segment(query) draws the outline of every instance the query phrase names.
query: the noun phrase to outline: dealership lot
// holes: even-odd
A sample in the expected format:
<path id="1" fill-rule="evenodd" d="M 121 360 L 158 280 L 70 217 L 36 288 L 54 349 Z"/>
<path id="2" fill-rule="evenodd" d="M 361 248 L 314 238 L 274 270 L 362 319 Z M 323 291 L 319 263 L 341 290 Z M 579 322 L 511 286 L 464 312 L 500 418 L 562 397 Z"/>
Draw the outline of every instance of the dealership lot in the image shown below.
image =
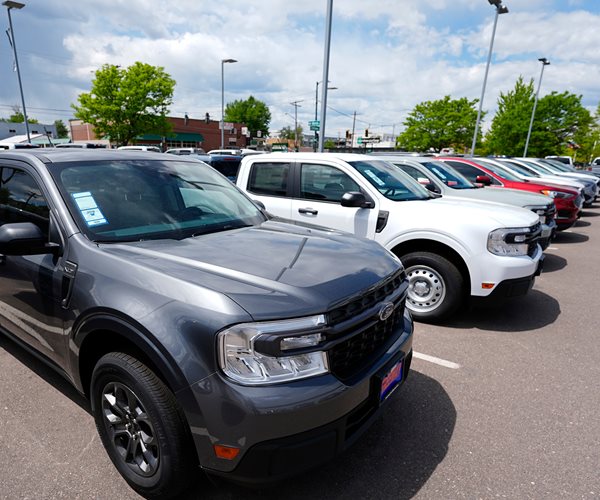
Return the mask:
<path id="1" fill-rule="evenodd" d="M 189 498 L 396 498 L 594 498 L 600 496 L 600 419 L 597 412 L 600 407 L 600 344 L 598 336 L 600 317 L 600 297 L 597 280 L 600 263 L 600 203 L 596 203 L 571 230 L 561 233 L 546 251 L 545 269 L 531 293 L 501 307 L 462 313 L 442 326 L 416 324 L 414 372 L 381 419 L 341 457 L 322 468 L 270 489 L 253 491 L 226 484 L 205 485 Z M 99 441 L 87 404 L 68 384 L 4 336 L 0 338 L 0 363 L 3 375 L 0 381 L 0 498 L 137 498 L 109 461 Z"/>

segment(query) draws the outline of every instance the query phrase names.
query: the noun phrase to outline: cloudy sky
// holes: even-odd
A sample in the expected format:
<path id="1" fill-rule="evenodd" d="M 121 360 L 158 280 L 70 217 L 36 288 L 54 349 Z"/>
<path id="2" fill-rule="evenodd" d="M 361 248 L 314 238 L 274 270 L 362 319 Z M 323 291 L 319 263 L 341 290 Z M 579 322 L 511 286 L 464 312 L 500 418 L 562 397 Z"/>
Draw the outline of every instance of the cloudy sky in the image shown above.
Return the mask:
<path id="1" fill-rule="evenodd" d="M 272 115 L 271 132 L 294 124 L 294 101 L 298 101 L 298 121 L 308 130 L 308 120 L 314 119 L 316 82 L 322 80 L 327 0 L 220 0 L 180 0 L 176 1 L 136 0 L 26 0 L 24 9 L 11 11 L 28 115 L 46 123 L 72 118 L 71 106 L 78 94 L 89 90 L 93 72 L 105 63 L 127 66 L 136 61 L 162 66 L 177 81 L 171 115 L 203 118 L 206 111 L 215 119 L 220 119 L 221 95 L 221 59 L 232 58 L 239 62 L 225 65 L 225 102 L 254 96 L 268 104 Z M 327 135 L 343 134 L 352 127 L 352 115 L 356 111 L 356 131 L 369 127 L 372 133 L 399 132 L 408 112 L 418 103 L 448 96 L 474 99 L 480 96 L 495 11 L 487 0 L 334 0 L 329 78 L 332 89 L 328 93 Z M 583 96 L 583 105 L 594 111 L 600 100 L 600 0 L 504 0 L 510 12 L 499 17 L 490 72 L 483 107 L 493 114 L 500 91 L 510 91 L 519 75 L 538 81 L 540 69 L 539 57 L 546 57 L 552 62 L 544 71 L 541 93 L 569 91 Z M 9 39 L 4 33 L 0 39 L 0 116 L 5 117 L 21 102 Z M 0 22 L 4 31 L 8 28 L 8 16 L 1 6 Z"/>

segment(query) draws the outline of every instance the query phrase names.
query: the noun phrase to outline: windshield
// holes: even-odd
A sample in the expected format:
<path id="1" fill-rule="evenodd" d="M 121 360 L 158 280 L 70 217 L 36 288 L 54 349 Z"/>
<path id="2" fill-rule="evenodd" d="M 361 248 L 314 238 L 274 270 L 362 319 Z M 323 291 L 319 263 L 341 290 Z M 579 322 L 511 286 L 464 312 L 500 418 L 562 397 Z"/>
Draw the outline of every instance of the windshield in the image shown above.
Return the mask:
<path id="1" fill-rule="evenodd" d="M 385 197 L 393 201 L 423 200 L 432 198 L 428 190 L 399 169 L 393 165 L 385 161 L 371 160 L 364 161 L 350 161 L 349 164 L 354 167 L 357 171 Z"/>
<path id="2" fill-rule="evenodd" d="M 559 161 L 551 160 L 553 159 L 542 159 L 538 161 L 553 168 L 562 172 L 576 172 L 576 170 L 568 165 L 565 164 Z"/>
<path id="3" fill-rule="evenodd" d="M 420 163 L 431 172 L 447 186 L 454 189 L 474 189 L 477 187 L 469 181 L 459 172 L 451 167 L 441 162 L 435 161 L 434 161 Z"/>
<path id="4" fill-rule="evenodd" d="M 545 175 L 554 174 L 554 173 L 550 168 L 546 168 L 533 162 L 525 160 L 519 160 L 519 163 L 523 164 L 528 168 L 534 171 L 540 175 Z"/>
<path id="5" fill-rule="evenodd" d="M 182 161 L 175 157 L 174 161 L 164 160 L 120 160 L 56 163 L 49 169 L 60 191 L 80 229 L 94 242 L 117 242 L 153 239 L 181 239 L 192 236 L 258 224 L 266 219 L 255 205 L 237 190 L 231 182 L 203 163 L 194 161 Z"/>
<path id="6" fill-rule="evenodd" d="M 479 158 L 474 158 L 473 161 L 485 167 L 503 179 L 515 182 L 522 182 L 522 179 L 505 168 L 504 168 L 496 163 Z"/>
<path id="7" fill-rule="evenodd" d="M 520 164 L 514 162 L 510 160 L 506 160 L 498 160 L 500 163 L 505 164 L 513 171 L 525 177 L 540 177 L 540 174 L 533 170 Z"/>

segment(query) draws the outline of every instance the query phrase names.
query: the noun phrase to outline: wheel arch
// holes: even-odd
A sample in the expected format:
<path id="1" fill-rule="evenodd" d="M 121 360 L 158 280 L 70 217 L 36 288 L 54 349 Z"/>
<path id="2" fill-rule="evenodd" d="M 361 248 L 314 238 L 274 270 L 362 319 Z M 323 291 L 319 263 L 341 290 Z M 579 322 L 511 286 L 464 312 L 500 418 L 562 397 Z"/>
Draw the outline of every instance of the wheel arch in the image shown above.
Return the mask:
<path id="1" fill-rule="evenodd" d="M 137 358 L 149 367 L 167 386 L 174 393 L 188 385 L 185 377 L 171 356 L 165 349 L 160 347 L 158 343 L 146 329 L 129 318 L 125 318 L 114 312 L 103 311 L 89 316 L 81 321 L 74 330 L 72 341 L 75 347 L 71 349 L 71 364 L 77 374 L 79 389 L 89 398 L 91 378 L 93 370 L 98 360 L 104 355 L 110 352 L 123 352 Z"/>
<path id="2" fill-rule="evenodd" d="M 471 279 L 469 267 L 464 259 L 456 250 L 445 244 L 437 241 L 426 239 L 413 239 L 399 243 L 390 250 L 402 260 L 402 256 L 414 252 L 429 252 L 443 256 L 456 266 L 464 279 L 464 283 L 465 293 L 469 293 L 471 289 Z"/>

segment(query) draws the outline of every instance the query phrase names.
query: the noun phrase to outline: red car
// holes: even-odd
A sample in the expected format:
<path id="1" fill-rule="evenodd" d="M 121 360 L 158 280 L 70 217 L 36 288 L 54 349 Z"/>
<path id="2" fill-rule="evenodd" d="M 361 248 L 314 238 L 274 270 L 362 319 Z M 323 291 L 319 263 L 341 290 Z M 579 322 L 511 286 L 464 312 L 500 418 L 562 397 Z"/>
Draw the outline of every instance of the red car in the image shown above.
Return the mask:
<path id="1" fill-rule="evenodd" d="M 520 179 L 496 164 L 483 158 L 439 157 L 437 159 L 450 165 L 474 183 L 495 187 L 517 189 L 544 194 L 553 198 L 556 208 L 556 216 L 557 230 L 561 231 L 570 228 L 579 218 L 583 201 L 583 196 L 576 189 L 555 184 L 549 184 L 545 182 L 527 182 Z"/>

